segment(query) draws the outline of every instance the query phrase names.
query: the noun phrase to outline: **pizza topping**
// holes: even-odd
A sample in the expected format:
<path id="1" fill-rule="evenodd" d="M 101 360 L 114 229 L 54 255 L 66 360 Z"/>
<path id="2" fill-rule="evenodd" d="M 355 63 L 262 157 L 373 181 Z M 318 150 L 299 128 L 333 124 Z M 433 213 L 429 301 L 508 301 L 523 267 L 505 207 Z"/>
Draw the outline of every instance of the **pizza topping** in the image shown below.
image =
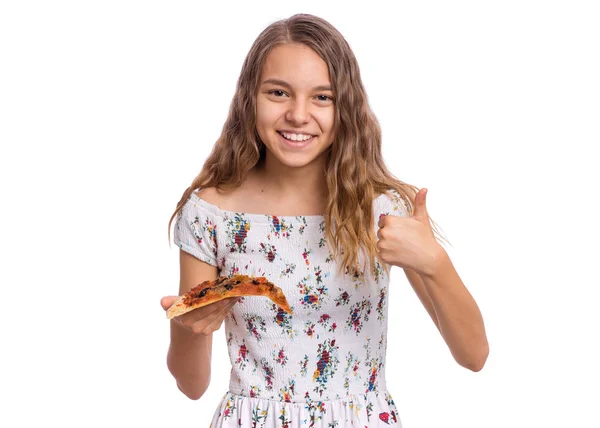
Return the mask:
<path id="1" fill-rule="evenodd" d="M 194 305 L 207 295 L 208 292 L 212 290 L 217 291 L 221 290 L 221 294 L 223 294 L 225 290 L 230 291 L 237 285 L 241 284 L 243 279 L 247 279 L 247 277 L 245 276 L 238 275 L 234 277 L 220 277 L 213 282 L 212 280 L 213 286 L 208 286 L 212 281 L 206 281 L 191 289 L 189 293 L 184 297 L 183 303 L 188 306 Z M 256 285 L 260 284 L 256 279 L 251 282 Z"/>
<path id="2" fill-rule="evenodd" d="M 204 281 L 191 289 L 176 302 L 173 306 L 180 308 L 178 314 L 174 310 L 168 313 L 168 317 L 177 316 L 195 308 L 204 306 L 224 299 L 238 296 L 257 295 L 262 295 L 270 298 L 281 307 L 282 303 L 285 311 L 291 313 L 291 310 L 281 290 L 274 284 L 270 282 L 264 277 L 255 277 L 244 275 L 234 275 L 230 277 L 220 277 L 214 280 Z M 240 290 L 236 290 L 239 286 Z"/>

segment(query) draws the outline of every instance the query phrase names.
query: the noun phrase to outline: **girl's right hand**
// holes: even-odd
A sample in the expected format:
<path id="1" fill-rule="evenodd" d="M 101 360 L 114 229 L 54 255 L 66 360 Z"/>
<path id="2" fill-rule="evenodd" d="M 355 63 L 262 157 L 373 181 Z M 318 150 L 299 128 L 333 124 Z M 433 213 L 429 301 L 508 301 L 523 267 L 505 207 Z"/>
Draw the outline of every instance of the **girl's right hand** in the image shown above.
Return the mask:
<path id="1" fill-rule="evenodd" d="M 173 318 L 172 320 L 176 322 L 194 334 L 199 334 L 208 336 L 219 329 L 229 312 L 238 300 L 237 297 L 224 299 L 206 306 L 195 309 L 185 314 Z M 161 306 L 166 311 L 178 298 L 178 296 L 166 296 L 161 299 Z"/>

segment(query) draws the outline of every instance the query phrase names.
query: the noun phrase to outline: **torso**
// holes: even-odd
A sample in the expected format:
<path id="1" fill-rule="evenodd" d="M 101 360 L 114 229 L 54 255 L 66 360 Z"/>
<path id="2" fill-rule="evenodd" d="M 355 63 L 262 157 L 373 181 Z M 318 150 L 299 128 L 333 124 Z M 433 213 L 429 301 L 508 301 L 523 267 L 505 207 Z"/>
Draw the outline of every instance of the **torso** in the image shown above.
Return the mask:
<path id="1" fill-rule="evenodd" d="M 303 428 L 323 428 L 335 426 L 400 426 L 398 412 L 388 391 L 385 377 L 389 278 L 379 262 L 370 272 L 341 271 L 326 245 L 324 218 L 319 214 L 309 218 L 309 209 L 315 209 L 316 205 L 302 204 L 296 207 L 288 197 L 284 204 L 269 198 L 260 198 L 247 187 L 242 186 L 229 192 L 219 192 L 214 188 L 206 188 L 193 195 L 187 206 L 187 222 L 192 227 L 181 243 L 203 250 L 205 258 L 213 255 L 222 275 L 244 274 L 264 277 L 282 289 L 293 313 L 286 313 L 265 297 L 244 297 L 233 307 L 225 320 L 225 331 L 231 368 L 229 387 L 213 416 L 212 428 L 245 426 Z M 373 229 L 380 215 L 393 213 L 396 209 L 388 198 L 379 198 L 373 205 Z M 279 415 L 267 423 L 266 415 Z"/>

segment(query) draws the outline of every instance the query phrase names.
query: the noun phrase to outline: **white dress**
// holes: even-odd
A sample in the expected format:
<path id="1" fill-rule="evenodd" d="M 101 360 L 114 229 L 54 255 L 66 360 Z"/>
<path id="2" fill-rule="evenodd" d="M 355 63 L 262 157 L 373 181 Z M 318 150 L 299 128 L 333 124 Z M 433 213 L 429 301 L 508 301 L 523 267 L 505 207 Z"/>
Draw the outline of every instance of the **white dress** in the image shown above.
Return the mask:
<path id="1" fill-rule="evenodd" d="M 264 277 L 281 287 L 294 313 L 285 313 L 264 296 L 245 297 L 235 305 L 225 320 L 225 331 L 231 365 L 229 388 L 215 412 L 211 424 L 212 428 L 230 427 L 283 428 L 310 427 L 401 427 L 398 411 L 387 389 L 385 375 L 389 276 L 378 262 L 372 273 L 350 272 L 339 274 L 326 244 L 324 216 L 274 216 L 259 214 L 240 213 L 224 210 L 192 194 L 177 218 L 173 241 L 183 250 L 203 261 L 219 268 L 220 275 L 229 276 L 237 273 Z M 406 215 L 403 203 L 395 192 L 392 196 L 380 195 L 373 203 L 375 228 L 381 215 Z"/>

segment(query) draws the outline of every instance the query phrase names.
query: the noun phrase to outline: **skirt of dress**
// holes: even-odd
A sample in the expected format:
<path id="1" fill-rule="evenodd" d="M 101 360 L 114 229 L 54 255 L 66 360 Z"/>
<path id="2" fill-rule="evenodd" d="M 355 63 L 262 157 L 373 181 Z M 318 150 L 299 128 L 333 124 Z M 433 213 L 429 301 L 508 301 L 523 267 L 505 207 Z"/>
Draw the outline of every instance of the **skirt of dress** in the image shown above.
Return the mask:
<path id="1" fill-rule="evenodd" d="M 211 428 L 237 427 L 248 428 L 343 428 L 352 427 L 356 428 L 397 427 L 402 427 L 398 412 L 390 394 L 386 392 L 379 391 L 348 396 L 341 399 L 322 401 L 288 402 L 245 396 L 229 392 L 225 394 L 218 407 L 211 422 Z"/>

